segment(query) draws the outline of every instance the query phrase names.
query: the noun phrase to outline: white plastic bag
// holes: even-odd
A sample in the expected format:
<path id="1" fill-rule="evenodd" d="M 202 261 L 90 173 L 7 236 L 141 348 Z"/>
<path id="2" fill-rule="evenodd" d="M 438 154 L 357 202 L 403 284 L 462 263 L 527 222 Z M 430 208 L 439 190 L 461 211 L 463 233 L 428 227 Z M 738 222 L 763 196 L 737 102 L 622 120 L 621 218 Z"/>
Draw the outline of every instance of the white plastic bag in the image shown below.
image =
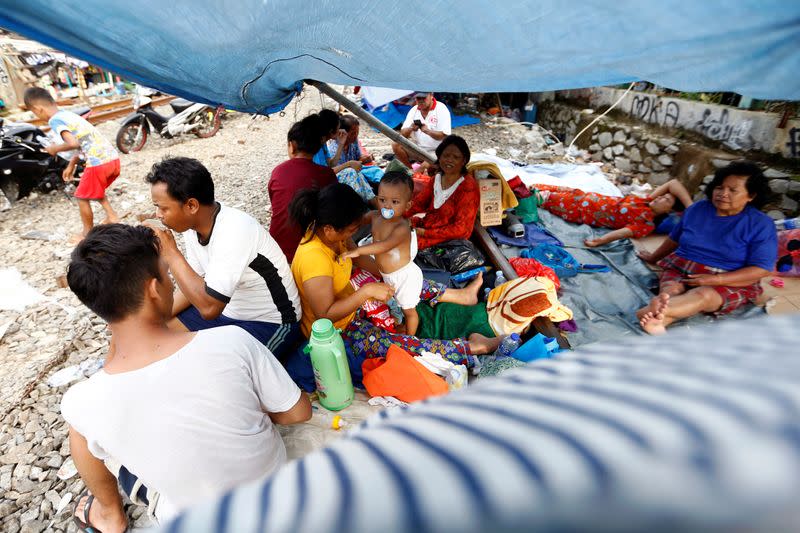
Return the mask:
<path id="1" fill-rule="evenodd" d="M 423 351 L 421 355 L 415 357 L 415 359 L 433 373 L 443 377 L 448 385 L 450 391 L 461 389 L 467 384 L 468 374 L 466 366 L 462 365 L 456 365 L 439 355 Z"/>

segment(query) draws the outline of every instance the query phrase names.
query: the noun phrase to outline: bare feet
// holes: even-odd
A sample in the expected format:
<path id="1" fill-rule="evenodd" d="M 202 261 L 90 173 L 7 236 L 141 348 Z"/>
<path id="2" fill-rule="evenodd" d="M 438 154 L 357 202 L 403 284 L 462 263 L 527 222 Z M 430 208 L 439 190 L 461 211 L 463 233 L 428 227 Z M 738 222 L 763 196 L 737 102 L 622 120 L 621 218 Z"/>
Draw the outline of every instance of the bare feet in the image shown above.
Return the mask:
<path id="1" fill-rule="evenodd" d="M 77 233 L 79 234 L 75 234 L 68 239 L 68 244 L 72 245 L 76 245 L 78 244 L 85 238 L 86 234 L 82 233 Z"/>
<path id="2" fill-rule="evenodd" d="M 640 325 L 645 332 L 651 335 L 662 335 L 666 333 L 666 328 L 664 324 L 664 314 L 658 314 L 654 315 L 652 312 L 646 312 L 640 319 Z"/>
<path id="3" fill-rule="evenodd" d="M 652 298 L 649 304 L 643 308 L 637 311 L 637 318 L 642 319 L 644 315 L 649 313 L 655 315 L 663 313 L 664 309 L 668 306 L 670 295 L 663 292 Z"/>
<path id="4" fill-rule="evenodd" d="M 121 219 L 117 216 L 115 215 L 113 216 L 108 216 L 100 222 L 102 223 L 100 224 L 114 224 L 119 223 Z"/>
<path id="5" fill-rule="evenodd" d="M 483 272 L 481 272 L 467 285 L 461 289 L 457 289 L 449 288 L 439 297 L 439 301 L 443 303 L 453 303 L 468 306 L 474 305 L 478 303 L 478 294 L 483 283 Z"/>
<path id="6" fill-rule="evenodd" d="M 95 497 L 89 509 L 89 521 L 87 525 L 91 526 L 94 530 L 98 530 L 105 533 L 124 532 L 127 528 L 127 519 L 121 507 L 114 509 L 105 508 Z M 87 495 L 77 502 L 74 515 L 80 521 L 85 522 L 84 509 L 90 496 Z"/>
<path id="7" fill-rule="evenodd" d="M 478 296 L 480 289 L 483 284 L 483 272 L 480 272 L 467 286 L 462 289 L 465 291 L 465 302 L 461 305 L 473 305 L 477 304 L 478 300 Z"/>
<path id="8" fill-rule="evenodd" d="M 474 355 L 483 355 L 492 353 L 497 350 L 506 336 L 500 336 L 493 338 L 489 338 L 478 333 L 472 333 L 468 338 L 471 353 Z"/>

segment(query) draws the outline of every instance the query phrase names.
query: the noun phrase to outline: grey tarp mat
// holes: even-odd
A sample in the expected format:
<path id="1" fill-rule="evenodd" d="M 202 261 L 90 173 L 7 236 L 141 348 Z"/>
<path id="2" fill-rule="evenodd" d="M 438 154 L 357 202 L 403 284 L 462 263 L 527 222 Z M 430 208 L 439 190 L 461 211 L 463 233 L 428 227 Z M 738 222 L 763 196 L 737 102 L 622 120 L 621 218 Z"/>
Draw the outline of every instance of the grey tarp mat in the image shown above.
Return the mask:
<path id="1" fill-rule="evenodd" d="M 558 298 L 573 311 L 579 332 L 567 334 L 572 347 L 594 342 L 612 340 L 621 336 L 643 334 L 634 312 L 648 303 L 653 296 L 651 289 L 657 288 L 657 276 L 636 256 L 632 242 L 628 239 L 614 242 L 600 248 L 587 248 L 583 243 L 584 239 L 605 234 L 608 230 L 569 223 L 543 210 L 539 210 L 541 224 L 564 242 L 566 249 L 582 264 L 605 264 L 611 268 L 611 272 L 583 274 L 562 280 Z M 711 321 L 712 317 L 705 315 L 699 315 L 674 325 L 670 328 L 691 327 Z M 763 314 L 763 309 L 751 305 L 734 312 L 731 316 L 757 316 Z M 520 249 L 502 247 L 504 254 L 511 257 L 519 255 Z"/>

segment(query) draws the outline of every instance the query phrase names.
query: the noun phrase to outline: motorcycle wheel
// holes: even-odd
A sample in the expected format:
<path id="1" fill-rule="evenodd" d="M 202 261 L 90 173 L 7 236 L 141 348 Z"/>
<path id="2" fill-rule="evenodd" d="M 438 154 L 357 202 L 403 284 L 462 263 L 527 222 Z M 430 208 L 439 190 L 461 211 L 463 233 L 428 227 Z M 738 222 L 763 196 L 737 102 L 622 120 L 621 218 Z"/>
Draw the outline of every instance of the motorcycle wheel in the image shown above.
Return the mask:
<path id="1" fill-rule="evenodd" d="M 11 203 L 15 202 L 25 197 L 30 194 L 34 187 L 34 183 L 27 180 L 21 183 L 15 178 L 5 178 L 0 180 L 0 190 Z"/>
<path id="2" fill-rule="evenodd" d="M 220 121 L 219 114 L 210 108 L 209 108 L 199 117 L 200 127 L 194 130 L 195 135 L 200 138 L 208 138 L 213 136 L 220 130 Z"/>
<path id="3" fill-rule="evenodd" d="M 116 146 L 122 153 L 127 154 L 140 151 L 144 146 L 147 140 L 148 132 L 141 122 L 131 122 L 122 126 L 118 132 L 116 138 Z M 139 137 L 139 141 L 137 143 L 137 137 Z"/>
<path id="4" fill-rule="evenodd" d="M 16 179 L 10 178 L 0 177 L 0 190 L 5 197 L 12 203 L 16 201 L 20 198 L 19 192 L 19 185 Z"/>
<path id="5" fill-rule="evenodd" d="M 65 184 L 61 172 L 51 172 L 44 176 L 38 183 L 37 187 L 41 192 L 46 194 L 64 188 Z"/>

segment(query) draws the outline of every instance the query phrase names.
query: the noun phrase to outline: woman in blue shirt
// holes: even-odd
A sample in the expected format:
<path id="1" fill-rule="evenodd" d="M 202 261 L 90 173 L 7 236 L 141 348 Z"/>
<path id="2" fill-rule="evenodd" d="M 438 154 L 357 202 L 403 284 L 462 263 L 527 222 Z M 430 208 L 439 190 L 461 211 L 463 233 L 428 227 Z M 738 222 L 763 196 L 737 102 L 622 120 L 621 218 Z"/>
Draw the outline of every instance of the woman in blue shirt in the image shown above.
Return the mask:
<path id="1" fill-rule="evenodd" d="M 372 156 L 362 154 L 358 139 L 359 129 L 359 122 L 354 116 L 348 115 L 341 116 L 329 110 L 322 110 L 319 115 L 326 133 L 323 138 L 323 146 L 313 159 L 319 165 L 331 167 L 336 174 L 339 182 L 347 185 L 354 189 L 364 201 L 375 207 L 376 203 L 374 191 L 363 171 L 365 163 L 372 162 Z M 383 173 L 377 168 L 373 168 L 380 173 L 379 180 Z"/>
<path id="2" fill-rule="evenodd" d="M 666 241 L 653 253 L 640 252 L 640 258 L 664 268 L 660 278 L 660 291 L 650 304 L 636 312 L 642 327 L 649 334 L 663 334 L 666 326 L 673 322 L 700 313 L 726 314 L 747 303 L 755 301 L 762 291 L 759 281 L 773 270 L 777 256 L 777 239 L 773 220 L 757 209 L 766 203 L 769 191 L 766 179 L 755 163 L 740 160 L 718 170 L 706 189 L 707 200 L 699 201 L 689 207 Z"/>

